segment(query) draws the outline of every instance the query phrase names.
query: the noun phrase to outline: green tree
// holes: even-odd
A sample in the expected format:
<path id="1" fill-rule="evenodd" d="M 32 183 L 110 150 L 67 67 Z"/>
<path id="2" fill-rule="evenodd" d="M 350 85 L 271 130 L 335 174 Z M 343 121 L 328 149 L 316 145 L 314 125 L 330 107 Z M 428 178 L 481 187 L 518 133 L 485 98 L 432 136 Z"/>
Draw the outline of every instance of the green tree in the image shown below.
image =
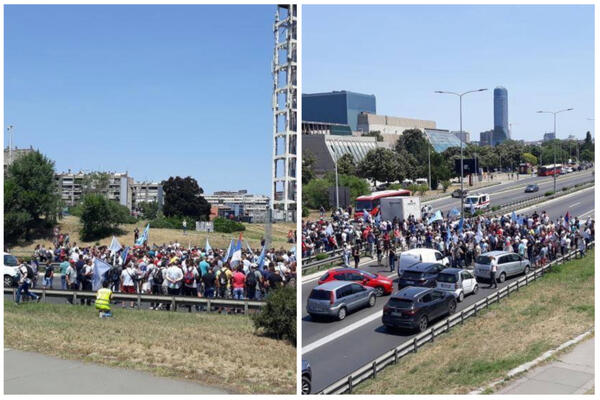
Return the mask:
<path id="1" fill-rule="evenodd" d="M 54 163 L 39 152 L 33 151 L 17 159 L 9 166 L 5 175 L 5 202 L 4 206 L 5 218 L 5 242 L 14 243 L 23 238 L 29 239 L 31 233 L 41 233 L 56 224 L 57 217 L 60 210 L 61 202 L 54 177 Z"/>
<path id="2" fill-rule="evenodd" d="M 358 164 L 357 169 L 359 176 L 365 178 L 382 182 L 388 182 L 396 180 L 400 174 L 400 162 L 396 153 L 388 149 L 382 148 L 377 148 L 369 151 L 363 160 Z"/>
<path id="3" fill-rule="evenodd" d="M 522 155 L 522 159 L 526 162 L 531 164 L 532 165 L 537 165 L 537 157 L 530 153 L 523 153 Z"/>
<path id="4" fill-rule="evenodd" d="M 159 214 L 160 208 L 157 202 L 153 201 L 154 202 L 142 202 L 138 204 L 138 206 L 140 210 L 143 217 L 144 218 L 149 219 L 153 219 L 157 218 L 158 214 Z"/>
<path id="5" fill-rule="evenodd" d="M 383 142 L 384 139 L 380 131 L 371 131 L 367 132 L 364 132 L 360 135 L 363 137 L 376 137 L 376 140 L 379 142 Z"/>
<path id="6" fill-rule="evenodd" d="M 449 180 L 445 180 L 441 181 L 443 191 L 445 194 L 447 190 L 449 186 L 450 188 L 451 182 Z"/>
<path id="7" fill-rule="evenodd" d="M 322 206 L 327 209 L 331 208 L 330 207 L 329 200 L 329 193 L 330 181 L 326 179 L 317 178 L 312 180 L 307 184 L 302 187 L 303 192 L 302 199 L 305 206 L 309 208 L 316 209 L 320 208 Z"/>
<path id="8" fill-rule="evenodd" d="M 338 159 L 337 164 L 338 174 L 351 175 L 356 175 L 356 164 L 353 155 L 347 152 Z"/>
<path id="9" fill-rule="evenodd" d="M 428 172 L 429 154 L 434 154 L 435 152 L 425 135 L 418 129 L 406 129 L 398 139 L 394 148 L 399 157 L 402 161 L 403 169 L 398 173 L 404 178 L 415 179 L 427 176 Z"/>
<path id="10" fill-rule="evenodd" d="M 266 303 L 259 313 L 255 313 L 251 317 L 254 323 L 255 329 L 263 331 L 265 335 L 278 339 L 286 339 L 295 346 L 296 342 L 296 291 L 294 287 L 288 286 L 271 290 L 266 299 Z"/>
<path id="11" fill-rule="evenodd" d="M 104 195 L 94 193 L 84 195 L 81 207 L 82 212 L 81 217 L 82 228 L 80 233 L 83 240 L 88 241 L 104 238 L 114 233 L 119 233 L 119 224 L 129 222 L 129 210 L 124 206 L 119 204 L 115 201 L 107 199 Z"/>
<path id="12" fill-rule="evenodd" d="M 302 184 L 304 185 L 308 184 L 311 180 L 315 178 L 314 167 L 316 160 L 315 156 L 308 150 L 302 150 Z"/>
<path id="13" fill-rule="evenodd" d="M 105 172 L 100 172 L 98 171 L 85 174 L 81 182 L 82 193 L 83 195 L 91 193 L 106 194 L 108 191 L 110 183 L 110 174 Z"/>
<path id="14" fill-rule="evenodd" d="M 590 162 L 594 161 L 594 152 L 589 150 L 590 149 L 586 149 L 582 151 L 581 150 L 580 157 L 582 161 L 585 161 Z"/>
<path id="15" fill-rule="evenodd" d="M 182 178 L 178 176 L 176 177 L 171 177 L 167 180 L 162 182 L 165 199 L 163 209 L 164 215 L 168 217 L 175 216 L 190 217 L 199 220 L 208 220 L 210 213 L 210 204 L 202 197 L 203 191 L 199 186 L 196 180 L 190 177 Z"/>

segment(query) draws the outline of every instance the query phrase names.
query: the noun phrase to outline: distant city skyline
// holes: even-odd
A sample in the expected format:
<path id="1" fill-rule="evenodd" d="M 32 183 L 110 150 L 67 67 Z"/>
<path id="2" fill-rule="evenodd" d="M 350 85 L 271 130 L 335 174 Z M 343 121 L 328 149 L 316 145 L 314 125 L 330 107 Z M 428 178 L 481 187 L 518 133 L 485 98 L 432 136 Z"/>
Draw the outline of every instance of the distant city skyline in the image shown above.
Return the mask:
<path id="1" fill-rule="evenodd" d="M 4 147 L 8 145 L 7 125 L 14 125 L 14 146 L 37 148 L 55 162 L 57 171 L 104 170 L 127 172 L 138 181 L 161 181 L 173 176 L 192 176 L 206 192 L 246 189 L 252 193 L 270 195 L 272 144 L 272 75 L 274 5 L 143 5 L 137 6 L 97 5 L 5 5 L 5 136 Z"/>
<path id="2" fill-rule="evenodd" d="M 471 134 L 471 139 L 478 140 L 480 132 L 494 129 L 493 90 L 500 85 L 508 90 L 508 121 L 512 139 L 530 141 L 541 140 L 545 132 L 553 130 L 552 115 L 536 114 L 537 110 L 575 109 L 561 115 L 557 119 L 558 138 L 565 139 L 571 134 L 582 140 L 587 130 L 593 133 L 594 101 L 594 7 L 590 5 L 562 6 L 495 6 L 406 5 L 388 6 L 330 6 L 308 5 L 303 7 L 303 93 L 347 90 L 376 96 L 378 114 L 402 117 L 435 120 L 438 128 L 455 131 L 459 129 L 458 97 L 433 94 L 435 90 L 459 92 L 487 87 L 487 92 L 469 94 L 463 98 L 463 129 Z"/>

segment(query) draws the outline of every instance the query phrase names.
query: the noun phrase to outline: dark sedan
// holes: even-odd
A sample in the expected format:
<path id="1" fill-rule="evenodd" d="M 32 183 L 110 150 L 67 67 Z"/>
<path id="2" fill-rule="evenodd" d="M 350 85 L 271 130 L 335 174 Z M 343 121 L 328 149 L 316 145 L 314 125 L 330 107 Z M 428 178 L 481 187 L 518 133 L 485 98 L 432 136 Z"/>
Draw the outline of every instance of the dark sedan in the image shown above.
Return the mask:
<path id="1" fill-rule="evenodd" d="M 530 184 L 532 185 L 528 185 L 525 189 L 525 193 L 528 193 L 535 192 L 539 191 L 539 186 L 535 184 Z"/>
<path id="2" fill-rule="evenodd" d="M 429 262 L 425 262 L 416 264 L 404 270 L 398 280 L 398 289 L 408 286 L 433 287 L 437 286 L 436 280 L 439 274 L 445 267 L 441 264 Z"/>
<path id="3" fill-rule="evenodd" d="M 434 289 L 417 287 L 407 287 L 392 295 L 384 307 L 383 310 L 382 322 L 386 328 L 392 329 L 396 328 L 415 329 L 421 332 L 427 329 L 430 322 L 442 316 L 451 314 L 455 312 L 457 304 L 454 295 L 450 293 Z"/>
<path id="4" fill-rule="evenodd" d="M 460 189 L 455 189 L 451 194 L 451 195 L 453 198 L 457 198 L 466 197 L 468 192 L 466 189 L 461 191 Z"/>

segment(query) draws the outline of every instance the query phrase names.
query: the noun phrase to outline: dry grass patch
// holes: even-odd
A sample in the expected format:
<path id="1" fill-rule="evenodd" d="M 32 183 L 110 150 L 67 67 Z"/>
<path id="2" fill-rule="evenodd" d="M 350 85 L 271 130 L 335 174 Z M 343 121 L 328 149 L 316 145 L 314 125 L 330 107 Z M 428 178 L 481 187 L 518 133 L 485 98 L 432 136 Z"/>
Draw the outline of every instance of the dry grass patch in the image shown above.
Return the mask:
<path id="1" fill-rule="evenodd" d="M 155 243 L 160 245 L 164 243 L 177 242 L 185 246 L 189 244 L 204 247 L 207 237 L 211 246 L 217 248 L 227 248 L 231 239 L 239 238 L 239 233 L 227 233 L 212 232 L 212 233 L 189 231 L 184 235 L 182 229 L 172 229 L 150 228 L 149 243 Z M 98 243 L 109 246 L 113 236 L 96 241 L 86 242 L 81 240 L 79 234 L 81 224 L 77 216 L 67 216 L 61 220 L 59 225 L 62 233 L 69 233 L 71 242 L 76 242 L 81 246 L 89 246 Z M 288 251 L 294 245 L 287 243 L 288 231 L 296 229 L 296 223 L 274 223 L 272 227 L 272 246 L 277 249 L 282 248 Z M 251 247 L 257 249 L 261 247 L 260 243 L 265 231 L 265 224 L 244 224 L 246 229 L 242 234 L 245 241 L 249 243 Z M 120 226 L 124 233 L 117 238 L 122 245 L 132 245 L 134 237 L 133 231 L 137 227 L 141 234 L 148 221 L 140 221 L 135 224 L 124 224 Z M 11 248 L 11 252 L 17 256 L 30 256 L 38 243 L 47 247 L 52 245 L 51 238 L 34 241 L 25 245 Z M 193 225 L 189 221 L 188 226 Z"/>
<path id="2" fill-rule="evenodd" d="M 42 353 L 66 359 L 75 359 L 145 371 L 161 376 L 181 378 L 239 393 L 295 393 L 295 371 L 296 349 L 286 341 L 280 341 L 255 335 L 252 321 L 244 316 L 197 313 L 191 314 L 129 310 L 115 307 L 113 319 L 99 319 L 93 308 L 83 306 L 25 303 L 17 307 L 11 302 L 5 302 L 4 315 L 4 333 L 5 347 Z"/>
<path id="3" fill-rule="evenodd" d="M 568 263 L 556 268 L 542 279 L 519 291 L 475 317 L 436 339 L 435 343 L 426 345 L 417 352 L 402 359 L 397 366 L 391 366 L 379 373 L 377 379 L 366 381 L 357 388 L 356 393 L 369 394 L 460 394 L 467 393 L 492 381 L 502 378 L 510 369 L 534 359 L 545 352 L 584 332 L 594 325 L 594 254 L 592 250 L 586 258 Z"/>

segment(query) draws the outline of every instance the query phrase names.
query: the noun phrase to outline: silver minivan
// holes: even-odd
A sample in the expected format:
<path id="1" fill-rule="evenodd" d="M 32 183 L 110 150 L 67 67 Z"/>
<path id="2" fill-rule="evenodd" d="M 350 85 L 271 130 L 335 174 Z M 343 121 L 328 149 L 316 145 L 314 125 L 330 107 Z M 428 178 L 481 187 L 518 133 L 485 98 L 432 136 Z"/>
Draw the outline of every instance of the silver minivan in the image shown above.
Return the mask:
<path id="1" fill-rule="evenodd" d="M 373 307 L 376 302 L 376 297 L 374 289 L 370 287 L 365 287 L 357 283 L 344 281 L 330 281 L 314 288 L 309 295 L 307 302 L 307 312 L 313 318 L 321 316 L 334 317 L 342 321 L 348 313 L 366 306 Z"/>
<path id="2" fill-rule="evenodd" d="M 477 280 L 490 280 L 490 265 L 492 260 L 495 259 L 497 263 L 496 281 L 502 283 L 509 277 L 523 273 L 527 274 L 530 270 L 530 264 L 529 260 L 525 259 L 516 253 L 501 251 L 491 251 L 478 256 L 475 262 L 475 267 L 474 269 Z"/>

